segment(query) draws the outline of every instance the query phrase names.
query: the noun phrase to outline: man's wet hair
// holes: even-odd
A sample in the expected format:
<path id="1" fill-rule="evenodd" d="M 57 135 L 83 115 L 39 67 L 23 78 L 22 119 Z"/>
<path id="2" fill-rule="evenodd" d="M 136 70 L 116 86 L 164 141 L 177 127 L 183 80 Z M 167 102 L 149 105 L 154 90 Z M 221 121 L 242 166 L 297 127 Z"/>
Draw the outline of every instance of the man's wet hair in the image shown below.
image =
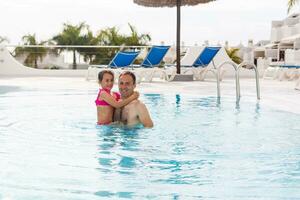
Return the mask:
<path id="1" fill-rule="evenodd" d="M 120 77 L 124 75 L 130 75 L 131 76 L 133 80 L 133 84 L 136 84 L 136 77 L 134 73 L 130 71 L 126 71 L 122 72 L 119 76 L 119 81 L 120 79 Z"/>
<path id="2" fill-rule="evenodd" d="M 114 79 L 114 73 L 112 71 L 108 70 L 103 70 L 99 72 L 98 75 L 98 80 L 100 83 L 103 79 L 105 73 L 106 75 L 106 73 L 112 75 L 113 79 Z"/>

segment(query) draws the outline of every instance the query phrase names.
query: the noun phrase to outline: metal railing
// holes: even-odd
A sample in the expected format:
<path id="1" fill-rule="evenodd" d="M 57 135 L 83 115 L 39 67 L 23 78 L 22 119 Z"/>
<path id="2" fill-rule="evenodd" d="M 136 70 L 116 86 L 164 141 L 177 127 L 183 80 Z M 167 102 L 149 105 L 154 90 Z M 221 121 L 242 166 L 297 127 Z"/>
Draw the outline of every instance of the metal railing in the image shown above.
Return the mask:
<path id="1" fill-rule="evenodd" d="M 247 66 L 252 68 L 249 69 L 254 69 L 255 73 L 256 84 L 256 88 L 257 100 L 260 100 L 260 88 L 259 77 L 259 73 L 256 65 L 252 64 L 254 63 L 242 62 L 242 63 L 238 65 L 231 61 L 227 61 L 223 63 L 222 63 L 216 68 L 217 70 L 216 74 L 217 84 L 217 97 L 219 98 L 221 97 L 220 84 L 220 74 L 221 68 L 225 66 L 225 65 L 229 65 L 233 67 L 235 71 L 235 75 L 236 91 L 236 101 L 239 102 L 241 97 L 240 85 L 240 81 L 239 72 L 242 67 Z"/>
<path id="2" fill-rule="evenodd" d="M 73 53 L 74 49 L 76 52 L 75 56 L 76 64 L 81 65 L 104 64 L 108 64 L 116 52 L 120 50 L 130 50 L 137 51 L 143 49 L 147 49 L 152 46 L 126 46 L 122 45 L 118 46 L 113 46 L 93 45 L 95 46 L 87 45 L 8 45 L 3 45 L 8 48 L 13 56 L 20 62 L 25 66 L 41 68 L 54 68 L 52 69 L 65 68 L 71 66 L 74 58 Z M 59 65 L 54 61 L 58 59 L 62 60 Z M 21 53 L 17 51 L 16 50 L 22 50 Z M 34 59 L 35 61 L 31 60 Z"/>

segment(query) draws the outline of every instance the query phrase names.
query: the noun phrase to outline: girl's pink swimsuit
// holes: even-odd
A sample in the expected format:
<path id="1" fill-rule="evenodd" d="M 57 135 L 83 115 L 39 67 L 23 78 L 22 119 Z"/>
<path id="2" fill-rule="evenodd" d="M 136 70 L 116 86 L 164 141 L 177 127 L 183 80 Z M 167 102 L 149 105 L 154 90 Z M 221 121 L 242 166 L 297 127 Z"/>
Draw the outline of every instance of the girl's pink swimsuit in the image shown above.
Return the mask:
<path id="1" fill-rule="evenodd" d="M 109 105 L 106 101 L 102 100 L 99 100 L 99 97 L 102 92 L 108 92 L 106 93 L 111 94 L 111 91 L 107 89 L 99 89 L 98 95 L 96 101 L 95 99 L 96 106 L 109 106 Z M 116 92 L 113 92 L 114 97 L 116 97 L 116 101 L 119 101 L 120 97 L 120 94 Z"/>
<path id="2" fill-rule="evenodd" d="M 111 95 L 111 91 L 107 89 L 99 89 L 98 96 L 97 94 L 97 99 L 95 101 L 96 106 L 110 106 L 106 101 L 102 100 L 99 99 L 100 95 L 102 92 L 106 92 Z M 116 101 L 118 101 L 120 98 L 120 94 L 116 92 L 113 92 L 113 96 L 116 97 Z M 99 125 L 106 125 L 110 123 L 110 122 L 108 123 L 96 123 Z"/>

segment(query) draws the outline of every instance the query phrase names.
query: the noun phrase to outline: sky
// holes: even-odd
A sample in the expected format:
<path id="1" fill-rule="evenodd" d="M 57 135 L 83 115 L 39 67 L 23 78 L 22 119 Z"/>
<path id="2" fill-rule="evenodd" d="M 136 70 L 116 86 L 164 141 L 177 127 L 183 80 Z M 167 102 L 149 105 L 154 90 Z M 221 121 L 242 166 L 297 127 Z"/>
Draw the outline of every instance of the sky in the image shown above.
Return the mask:
<path id="1" fill-rule="evenodd" d="M 159 44 L 163 41 L 166 44 L 175 44 L 176 38 L 176 8 L 152 8 L 140 6 L 133 3 L 133 0 L 0 0 L 0 36 L 9 38 L 10 44 L 20 44 L 22 36 L 29 34 L 36 34 L 37 40 L 47 40 L 62 31 L 63 23 L 79 24 L 81 22 L 86 22 L 92 31 L 96 32 L 104 28 L 115 26 L 118 27 L 121 33 L 129 33 L 128 22 L 136 27 L 139 33 L 149 33 L 152 38 L 151 44 Z M 185 45 L 203 44 L 205 40 L 209 40 L 209 44 L 223 44 L 227 40 L 230 45 L 247 44 L 248 39 L 252 39 L 255 43 L 261 40 L 270 40 L 271 24 L 271 20 L 281 20 L 287 17 L 287 0 L 217 0 L 207 4 L 200 4 L 196 6 L 184 6 L 181 10 L 181 39 Z M 291 13 L 299 10 L 299 6 L 296 6 Z"/>

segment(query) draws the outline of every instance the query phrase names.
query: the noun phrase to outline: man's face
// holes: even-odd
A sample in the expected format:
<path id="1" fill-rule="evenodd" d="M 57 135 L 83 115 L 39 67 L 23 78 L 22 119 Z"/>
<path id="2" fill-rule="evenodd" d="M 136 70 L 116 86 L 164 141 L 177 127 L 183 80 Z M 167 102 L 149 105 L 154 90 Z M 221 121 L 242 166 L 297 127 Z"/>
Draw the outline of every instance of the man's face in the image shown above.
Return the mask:
<path id="1" fill-rule="evenodd" d="M 126 74 L 121 76 L 120 75 L 118 84 L 119 90 L 119 91 L 121 95 L 122 98 L 125 99 L 132 95 L 136 86 L 133 82 L 133 80 L 131 76 Z"/>

